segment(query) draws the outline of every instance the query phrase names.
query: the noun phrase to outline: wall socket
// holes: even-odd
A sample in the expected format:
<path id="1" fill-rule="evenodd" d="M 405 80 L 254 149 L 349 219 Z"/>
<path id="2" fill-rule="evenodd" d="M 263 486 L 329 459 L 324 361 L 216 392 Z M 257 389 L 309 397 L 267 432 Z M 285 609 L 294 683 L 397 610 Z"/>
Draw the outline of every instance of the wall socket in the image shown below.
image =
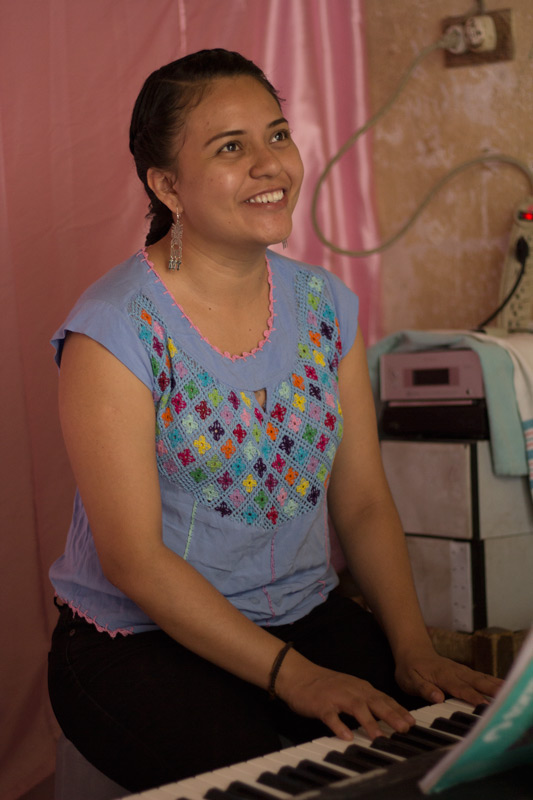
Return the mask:
<path id="1" fill-rule="evenodd" d="M 496 30 L 497 40 L 495 49 L 491 51 L 478 52 L 470 50 L 463 53 L 455 54 L 445 50 L 444 54 L 446 67 L 470 66 L 514 59 L 514 41 L 512 29 L 512 13 L 510 9 L 496 11 L 483 12 L 493 19 Z M 450 17 L 443 20 L 441 24 L 443 33 L 452 25 L 464 25 L 469 16 Z"/>

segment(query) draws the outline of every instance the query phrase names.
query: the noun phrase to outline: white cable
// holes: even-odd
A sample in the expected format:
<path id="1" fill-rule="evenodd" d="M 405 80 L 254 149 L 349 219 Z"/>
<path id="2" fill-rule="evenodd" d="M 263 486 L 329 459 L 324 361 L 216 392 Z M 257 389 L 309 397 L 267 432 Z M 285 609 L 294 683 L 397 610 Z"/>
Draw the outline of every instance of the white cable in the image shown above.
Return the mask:
<path id="1" fill-rule="evenodd" d="M 325 180 L 332 168 L 363 133 L 367 132 L 392 106 L 400 94 L 418 63 L 428 54 L 439 48 L 446 49 L 455 44 L 456 32 L 450 32 L 439 40 L 421 51 L 414 60 L 402 78 L 391 98 L 361 127 L 353 134 L 327 164 L 317 181 L 313 194 L 311 212 L 312 225 L 318 237 L 323 244 L 336 253 L 353 257 L 364 257 L 384 251 L 399 239 L 413 224 L 432 198 L 442 187 L 446 183 L 459 173 L 472 165 L 489 161 L 497 161 L 510 164 L 523 171 L 529 181 L 533 195 L 533 173 L 526 164 L 511 156 L 503 154 L 491 154 L 470 159 L 454 168 L 436 183 L 413 214 L 402 227 L 399 231 L 380 245 L 372 249 L 356 251 L 339 247 L 327 239 L 320 228 L 317 219 L 317 209 L 319 193 Z"/>

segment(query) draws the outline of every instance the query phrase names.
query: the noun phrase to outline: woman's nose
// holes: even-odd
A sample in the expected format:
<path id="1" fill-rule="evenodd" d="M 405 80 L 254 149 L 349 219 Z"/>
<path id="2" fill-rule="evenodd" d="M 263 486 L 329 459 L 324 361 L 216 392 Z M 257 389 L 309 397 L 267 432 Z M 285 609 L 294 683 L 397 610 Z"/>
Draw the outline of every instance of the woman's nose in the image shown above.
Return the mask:
<path id="1" fill-rule="evenodd" d="M 267 146 L 257 148 L 254 152 L 250 173 L 252 177 L 273 176 L 278 174 L 281 170 L 281 163 L 275 153 Z"/>

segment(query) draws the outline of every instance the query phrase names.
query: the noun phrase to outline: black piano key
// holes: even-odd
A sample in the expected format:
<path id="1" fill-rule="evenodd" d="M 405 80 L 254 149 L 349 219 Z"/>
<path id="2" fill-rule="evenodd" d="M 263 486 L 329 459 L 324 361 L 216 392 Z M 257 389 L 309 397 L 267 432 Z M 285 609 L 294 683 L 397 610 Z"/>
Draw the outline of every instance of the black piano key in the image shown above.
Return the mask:
<path id="1" fill-rule="evenodd" d="M 442 732 L 434 730 L 415 724 L 409 729 L 408 734 L 411 737 L 415 737 L 420 740 L 430 742 L 441 747 L 447 746 L 453 744 L 457 741 L 454 737 Z"/>
<path id="2" fill-rule="evenodd" d="M 328 762 L 352 771 L 356 774 L 362 774 L 376 769 L 376 765 L 368 763 L 368 760 L 357 756 L 348 757 L 343 753 L 339 751 L 331 751 L 325 756 L 324 760 Z"/>
<path id="3" fill-rule="evenodd" d="M 309 759 L 305 759 L 298 763 L 297 768 L 307 774 L 324 780 L 324 785 L 342 780 L 346 778 L 344 774 L 330 767 L 323 763 Z"/>
<path id="4" fill-rule="evenodd" d="M 450 719 L 456 722 L 459 722 L 470 728 L 478 722 L 475 716 L 469 713 L 457 711 L 451 715 Z"/>
<path id="5" fill-rule="evenodd" d="M 272 772 L 268 772 L 261 773 L 257 779 L 257 782 L 288 793 L 292 795 L 296 795 L 310 790 L 310 789 L 319 787 L 323 785 L 320 781 L 311 779 L 309 776 L 301 775 L 297 775 L 289 771 L 293 768 L 283 767 L 276 773 Z"/>
<path id="6" fill-rule="evenodd" d="M 489 705 L 488 703 L 480 703 L 480 704 L 476 706 L 472 712 L 474 714 L 477 716 L 481 716 L 488 709 Z"/>
<path id="7" fill-rule="evenodd" d="M 390 739 L 396 742 L 403 743 L 415 747 L 419 753 L 436 749 L 442 745 L 440 745 L 420 738 L 410 732 L 405 733 L 395 732 L 390 737 Z"/>
<path id="8" fill-rule="evenodd" d="M 309 786 L 316 786 L 318 787 L 327 785 L 329 782 L 325 776 L 317 774 L 313 774 L 308 770 L 299 766 L 290 766 L 288 765 L 281 768 L 279 772 L 284 775 Z"/>
<path id="9" fill-rule="evenodd" d="M 234 781 L 224 790 L 214 787 L 208 789 L 204 796 L 207 800 L 274 800 L 275 796 L 254 786 L 248 784 L 241 781 Z"/>
<path id="10" fill-rule="evenodd" d="M 463 737 L 468 733 L 469 727 L 457 721 L 454 721 L 449 718 L 442 717 L 438 717 L 431 723 L 430 727 L 433 729 L 453 734 L 457 736 Z"/>
<path id="11" fill-rule="evenodd" d="M 309 789 L 309 785 L 302 787 L 301 782 L 296 783 L 291 779 L 278 773 L 268 772 L 261 773 L 257 779 L 257 782 L 269 787 L 285 792 L 292 795 L 296 795 Z"/>
<path id="12" fill-rule="evenodd" d="M 373 768 L 382 767 L 386 767 L 394 763 L 397 761 L 381 753 L 376 752 L 356 744 L 352 744 L 347 747 L 344 752 L 344 755 L 349 758 L 354 757 L 361 758 Z"/>
<path id="13" fill-rule="evenodd" d="M 413 746 L 413 745 L 395 741 L 391 738 L 383 736 L 379 736 L 372 741 L 371 747 L 375 749 L 405 758 L 409 758 L 416 755 L 420 755 L 421 751 L 420 748 Z"/>

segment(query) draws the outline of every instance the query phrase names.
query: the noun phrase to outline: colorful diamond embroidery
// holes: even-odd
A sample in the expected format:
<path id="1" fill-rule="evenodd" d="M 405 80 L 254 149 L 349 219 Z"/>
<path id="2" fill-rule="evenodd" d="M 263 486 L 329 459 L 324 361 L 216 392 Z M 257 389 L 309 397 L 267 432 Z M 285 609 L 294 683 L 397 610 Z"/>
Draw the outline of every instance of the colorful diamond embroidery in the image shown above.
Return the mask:
<path id="1" fill-rule="evenodd" d="M 222 517 L 229 517 L 242 524 L 273 529 L 294 516 L 305 513 L 322 502 L 329 479 L 329 470 L 342 435 L 342 426 L 337 384 L 337 370 L 342 350 L 339 327 L 327 279 L 301 269 L 295 273 L 295 290 L 297 303 L 299 336 L 292 369 L 275 387 L 269 387 L 269 411 L 259 407 L 252 392 L 236 390 L 224 385 L 180 348 L 179 343 L 171 337 L 153 301 L 141 296 L 131 301 L 129 310 L 150 363 L 154 378 L 153 391 L 156 414 L 156 453 L 161 474 L 191 495 L 196 502 L 211 509 Z"/>

